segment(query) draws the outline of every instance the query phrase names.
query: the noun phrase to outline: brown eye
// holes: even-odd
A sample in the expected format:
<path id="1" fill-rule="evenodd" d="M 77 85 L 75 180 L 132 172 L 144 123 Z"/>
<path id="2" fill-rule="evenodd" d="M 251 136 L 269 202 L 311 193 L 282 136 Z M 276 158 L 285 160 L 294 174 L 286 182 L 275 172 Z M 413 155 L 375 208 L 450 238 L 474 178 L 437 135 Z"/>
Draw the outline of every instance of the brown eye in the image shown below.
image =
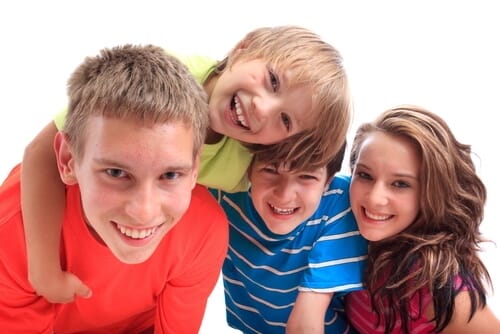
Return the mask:
<path id="1" fill-rule="evenodd" d="M 282 121 L 288 132 L 289 130 L 290 132 L 291 123 L 290 119 L 287 114 L 281 113 L 281 115 Z"/>

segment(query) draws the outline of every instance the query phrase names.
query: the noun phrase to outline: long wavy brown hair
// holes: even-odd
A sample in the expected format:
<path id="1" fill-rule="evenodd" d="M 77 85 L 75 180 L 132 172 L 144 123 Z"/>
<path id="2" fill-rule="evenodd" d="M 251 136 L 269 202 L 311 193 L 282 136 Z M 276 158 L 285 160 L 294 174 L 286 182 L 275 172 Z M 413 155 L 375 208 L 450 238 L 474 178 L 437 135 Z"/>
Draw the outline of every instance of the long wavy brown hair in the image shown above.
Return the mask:
<path id="1" fill-rule="evenodd" d="M 485 266 L 479 257 L 480 245 L 485 239 L 480 235 L 479 226 L 483 219 L 486 196 L 486 188 L 476 172 L 471 153 L 471 147 L 458 141 L 444 120 L 437 115 L 417 106 L 406 105 L 393 108 L 380 115 L 374 122 L 363 124 L 356 133 L 350 156 L 350 167 L 352 171 L 358 157 L 360 146 L 367 134 L 375 130 L 409 139 L 419 151 L 421 159 L 419 179 L 421 183 L 420 211 L 413 223 L 398 235 L 376 242 L 370 242 L 365 278 L 365 285 L 371 296 L 372 306 L 379 320 L 386 323 L 385 333 L 391 333 L 398 318 L 405 333 L 409 333 L 409 324 L 411 320 L 410 299 L 421 298 L 423 291 L 431 291 L 433 304 L 435 328 L 437 332 L 441 331 L 449 324 L 455 308 L 455 297 L 461 291 L 467 290 L 471 301 L 470 320 L 476 311 L 486 305 L 486 286 L 491 287 L 491 279 Z M 416 316 L 424 316 L 423 304 Z M 461 280 L 461 286 L 456 287 L 458 276 Z"/>

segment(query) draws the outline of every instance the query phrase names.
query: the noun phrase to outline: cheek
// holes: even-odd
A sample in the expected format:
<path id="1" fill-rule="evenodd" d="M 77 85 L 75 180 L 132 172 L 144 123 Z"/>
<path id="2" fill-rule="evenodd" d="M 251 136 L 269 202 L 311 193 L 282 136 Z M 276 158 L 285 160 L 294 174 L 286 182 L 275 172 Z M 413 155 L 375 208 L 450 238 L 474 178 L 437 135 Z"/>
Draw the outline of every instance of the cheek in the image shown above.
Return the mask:
<path id="1" fill-rule="evenodd" d="M 350 199 L 351 203 L 359 198 L 359 188 L 358 183 L 354 180 L 352 180 L 350 185 L 349 192 Z"/>
<path id="2" fill-rule="evenodd" d="M 412 197 L 406 197 L 402 196 L 398 201 L 398 205 L 401 211 L 401 213 L 404 213 L 405 221 L 405 225 L 407 226 L 411 225 L 417 216 L 420 208 L 419 204 L 417 199 Z"/>
<path id="3" fill-rule="evenodd" d="M 109 191 L 100 191 L 96 189 L 89 188 L 85 189 L 81 189 L 81 197 L 82 205 L 84 209 L 86 215 L 90 220 L 90 218 L 100 214 L 104 211 L 110 210 L 110 208 L 118 206 L 120 202 L 119 198 Z"/>
<path id="4" fill-rule="evenodd" d="M 303 200 L 306 206 L 306 212 L 305 212 L 307 216 L 308 217 L 314 213 L 318 208 L 323 194 L 323 188 L 319 188 L 306 192 L 304 192 Z"/>
<path id="5" fill-rule="evenodd" d="M 166 215 L 171 216 L 177 219 L 181 217 L 186 211 L 189 207 L 191 200 L 191 191 L 183 190 L 185 191 L 179 191 L 172 194 L 167 198 L 164 199 L 164 203 L 166 203 L 165 210 L 167 210 Z"/>

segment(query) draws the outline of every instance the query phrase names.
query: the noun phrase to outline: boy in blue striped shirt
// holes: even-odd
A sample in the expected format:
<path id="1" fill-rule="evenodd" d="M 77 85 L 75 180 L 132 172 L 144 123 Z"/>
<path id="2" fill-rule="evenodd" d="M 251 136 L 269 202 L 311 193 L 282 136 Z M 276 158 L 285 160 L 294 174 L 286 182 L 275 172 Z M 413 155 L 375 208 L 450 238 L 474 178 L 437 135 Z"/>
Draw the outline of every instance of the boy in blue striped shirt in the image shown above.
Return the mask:
<path id="1" fill-rule="evenodd" d="M 345 148 L 345 143 L 343 149 L 328 164 L 320 166 L 298 166 L 293 163 L 274 162 L 272 154 L 257 153 L 248 171 L 251 187 L 248 192 L 230 193 L 214 190 L 230 221 L 230 237 L 228 253 L 223 266 L 223 277 L 228 325 L 245 333 L 293 333 L 298 332 L 317 333 L 348 333 L 352 331 L 343 312 L 343 296 L 348 292 L 362 289 L 362 278 L 367 248 L 366 242 L 360 235 L 349 204 L 349 177 L 336 174 L 340 169 Z"/>

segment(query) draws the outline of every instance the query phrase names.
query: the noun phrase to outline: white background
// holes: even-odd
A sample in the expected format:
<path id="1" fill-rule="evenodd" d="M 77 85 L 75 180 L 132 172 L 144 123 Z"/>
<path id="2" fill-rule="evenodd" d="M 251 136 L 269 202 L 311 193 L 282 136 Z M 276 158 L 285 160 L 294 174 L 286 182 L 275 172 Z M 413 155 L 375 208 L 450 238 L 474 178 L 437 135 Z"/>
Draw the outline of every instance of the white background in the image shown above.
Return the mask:
<path id="1" fill-rule="evenodd" d="M 102 48 L 128 43 L 144 44 L 151 43 L 182 53 L 195 53 L 220 58 L 247 32 L 256 27 L 267 25 L 296 24 L 310 28 L 339 49 L 345 59 L 355 101 L 355 119 L 352 132 L 361 121 L 369 120 L 389 107 L 402 103 L 418 104 L 444 116 L 460 141 L 470 144 L 477 155 L 478 171 L 488 187 L 488 201 L 482 230 L 487 238 L 500 242 L 496 227 L 499 217 L 496 208 L 500 200 L 498 179 L 498 128 L 495 121 L 500 115 L 500 56 L 499 45 L 500 21 L 495 1 L 295 1 L 193 1 L 187 0 L 167 1 L 90 0 L 82 1 L 19 1 L 2 1 L 0 8 L 0 140 L 1 149 L 0 178 L 4 177 L 10 168 L 21 159 L 23 148 L 65 103 L 66 79 L 85 56 L 95 54 Z M 219 283 L 210 298 L 201 333 L 230 333 L 225 324 L 223 292 Z M 500 254 L 499 248 L 491 244 L 485 246 L 483 257 L 495 283 L 500 280 L 500 272 L 495 260 Z M 489 303 L 500 316 L 500 298 L 498 293 L 490 295 Z"/>

